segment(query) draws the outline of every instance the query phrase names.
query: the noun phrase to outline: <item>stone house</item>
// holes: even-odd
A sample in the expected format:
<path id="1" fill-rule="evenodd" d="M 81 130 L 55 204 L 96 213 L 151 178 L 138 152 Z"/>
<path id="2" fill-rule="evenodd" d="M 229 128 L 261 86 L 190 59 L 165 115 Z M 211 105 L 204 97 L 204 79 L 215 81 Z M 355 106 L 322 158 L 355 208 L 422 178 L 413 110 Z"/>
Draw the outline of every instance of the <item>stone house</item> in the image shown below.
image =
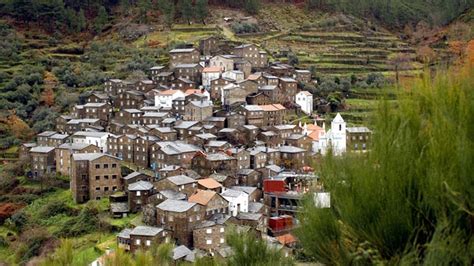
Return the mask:
<path id="1" fill-rule="evenodd" d="M 136 82 L 135 81 L 134 88 L 137 91 L 143 92 L 141 93 L 146 93 L 156 88 L 156 84 L 151 80 L 140 80 Z"/>
<path id="2" fill-rule="evenodd" d="M 256 149 L 252 149 L 251 151 L 250 149 L 250 168 L 253 169 L 259 169 L 265 167 L 267 160 L 266 155 L 265 153 L 261 151 Z"/>
<path id="3" fill-rule="evenodd" d="M 238 46 L 234 47 L 233 54 L 249 61 L 252 65 L 252 67 L 257 68 L 263 68 L 267 66 L 268 64 L 268 56 L 266 52 L 265 51 L 261 51 L 256 45 L 252 44 L 245 44 Z"/>
<path id="4" fill-rule="evenodd" d="M 260 202 L 263 196 L 262 191 L 256 187 L 250 186 L 234 186 L 230 189 L 238 190 L 243 192 L 247 194 L 249 203 L 250 202 Z"/>
<path id="5" fill-rule="evenodd" d="M 223 77 L 220 77 L 220 78 L 212 80 L 210 83 L 210 91 L 211 99 L 220 101 L 222 97 L 222 89 L 226 86 L 234 82 L 235 82 L 235 80 Z"/>
<path id="6" fill-rule="evenodd" d="M 175 124 L 174 129 L 177 130 L 178 134 L 178 139 L 180 140 L 184 140 L 189 138 L 193 136 L 194 135 L 193 132 L 192 128 L 198 126 L 199 126 L 202 124 L 198 121 L 180 121 Z"/>
<path id="7" fill-rule="evenodd" d="M 135 139 L 138 137 L 135 135 L 125 134 L 123 135 L 112 135 L 108 138 L 107 143 L 108 149 L 108 153 L 119 158 L 123 159 L 124 161 L 133 162 L 134 158 L 135 150 Z"/>
<path id="8" fill-rule="evenodd" d="M 209 67 L 220 67 L 224 72 L 234 70 L 234 61 L 236 58 L 236 56 L 232 55 L 216 55 L 209 60 Z"/>
<path id="9" fill-rule="evenodd" d="M 308 70 L 295 70 L 293 75 L 295 80 L 302 83 L 309 83 L 311 80 L 311 72 Z"/>
<path id="10" fill-rule="evenodd" d="M 97 153 L 101 150 L 96 146 L 91 144 L 81 143 L 64 143 L 55 149 L 56 172 L 60 173 L 61 175 L 70 176 L 71 174 L 71 160 L 72 154 L 77 153 Z"/>
<path id="11" fill-rule="evenodd" d="M 169 232 L 163 229 L 163 228 L 147 226 L 138 226 L 132 229 L 125 229 L 120 232 L 117 237 L 118 246 L 130 251 L 130 252 L 134 253 L 138 250 L 147 250 L 152 246 L 156 246 L 160 244 L 169 242 Z"/>
<path id="12" fill-rule="evenodd" d="M 372 132 L 366 127 L 347 127 L 346 130 L 346 142 L 347 150 L 352 151 L 361 151 L 363 152 L 368 150 L 369 149 L 369 145 L 371 138 Z"/>
<path id="13" fill-rule="evenodd" d="M 237 173 L 237 177 L 239 180 L 239 184 L 246 186 L 261 188 L 262 186 L 262 178 L 259 172 L 249 168 L 244 168 L 246 169 L 240 169 Z"/>
<path id="14" fill-rule="evenodd" d="M 250 140 L 256 139 L 256 138 L 260 131 L 259 127 L 252 125 L 244 125 L 240 127 L 239 126 L 238 130 L 241 131 L 244 136 L 245 139 Z"/>
<path id="15" fill-rule="evenodd" d="M 201 121 L 208 117 L 212 116 L 213 110 L 213 106 L 211 102 L 206 100 L 203 100 L 199 101 L 191 101 L 184 106 L 185 110 L 184 116 L 184 120 L 191 121 Z"/>
<path id="16" fill-rule="evenodd" d="M 155 182 L 155 186 L 158 191 L 167 190 L 172 190 L 184 193 L 186 195 L 189 197 L 190 195 L 194 194 L 197 189 L 197 180 L 195 180 L 187 176 L 183 175 L 179 175 L 175 176 L 171 176 L 164 179 L 158 180 L 160 181 Z"/>
<path id="17" fill-rule="evenodd" d="M 145 102 L 146 98 L 144 93 L 139 91 L 133 90 L 128 90 L 118 94 L 114 101 L 114 106 L 115 108 L 124 109 L 139 109 L 144 106 L 145 106 Z"/>
<path id="18" fill-rule="evenodd" d="M 204 146 L 205 151 L 209 153 L 214 153 L 224 151 L 232 147 L 232 145 L 226 141 L 221 141 L 214 140 L 210 141 L 206 144 Z"/>
<path id="19" fill-rule="evenodd" d="M 246 169 L 250 168 L 250 154 L 247 150 L 243 148 L 234 147 L 227 150 L 227 152 L 232 156 L 236 158 L 237 158 L 237 170 Z"/>
<path id="20" fill-rule="evenodd" d="M 145 112 L 144 114 L 143 112 L 141 123 L 146 126 L 153 125 L 159 125 L 164 119 L 169 117 L 171 115 L 167 112 Z"/>
<path id="21" fill-rule="evenodd" d="M 151 146 L 151 158 L 152 164 L 155 163 L 157 169 L 162 168 L 171 165 L 179 165 L 183 167 L 188 167 L 191 165 L 191 161 L 196 152 L 201 151 L 201 149 L 194 145 L 181 142 L 173 141 L 166 141 L 162 142 L 157 142 Z"/>
<path id="22" fill-rule="evenodd" d="M 189 79 L 184 76 L 181 76 L 176 79 L 172 81 L 171 85 L 171 89 L 185 91 L 187 90 L 196 88 L 196 81 L 198 80 L 193 80 Z"/>
<path id="23" fill-rule="evenodd" d="M 281 91 L 282 96 L 283 94 L 283 99 L 284 101 L 293 102 L 298 91 L 297 82 L 297 81 L 291 78 L 285 78 L 287 77 L 283 78 L 280 78 L 279 87 L 280 85 Z"/>
<path id="24" fill-rule="evenodd" d="M 221 93 L 221 103 L 225 106 L 227 106 L 241 103 L 245 103 L 246 99 L 247 94 L 248 95 L 247 91 L 242 88 L 239 85 L 232 83 L 225 86 L 223 87 Z"/>
<path id="25" fill-rule="evenodd" d="M 145 168 L 151 167 L 150 166 L 150 159 L 151 145 L 152 145 L 159 139 L 153 136 L 146 135 L 144 136 L 138 136 L 134 141 L 134 149 L 135 147 L 134 158 L 133 163 L 134 163 L 138 166 Z"/>
<path id="26" fill-rule="evenodd" d="M 173 49 L 169 51 L 170 58 L 169 63 L 169 67 L 173 69 L 178 65 L 181 64 L 194 64 L 199 62 L 200 60 L 200 51 L 195 48 L 186 48 L 182 49 Z"/>
<path id="27" fill-rule="evenodd" d="M 69 137 L 69 135 L 65 134 L 60 134 L 53 131 L 46 131 L 37 135 L 37 145 L 40 146 L 44 146 L 57 147 L 67 141 Z"/>
<path id="28" fill-rule="evenodd" d="M 228 213 L 228 208 L 229 202 L 218 193 L 214 191 L 210 190 L 197 190 L 195 193 L 188 197 L 188 201 L 190 202 L 199 204 L 203 206 L 205 211 L 205 219 L 209 218 L 213 215 L 219 213 L 225 214 Z"/>
<path id="29" fill-rule="evenodd" d="M 45 146 L 38 146 L 30 148 L 29 152 L 31 159 L 31 171 L 33 179 L 38 179 L 50 174 L 54 174 L 56 170 L 55 153 L 55 147 Z"/>
<path id="30" fill-rule="evenodd" d="M 174 72 L 176 77 L 179 78 L 183 78 L 196 82 L 201 82 L 201 77 L 203 69 L 203 67 L 199 64 L 195 63 L 192 63 L 188 64 L 179 64 L 175 66 Z"/>
<path id="31" fill-rule="evenodd" d="M 193 246 L 193 235 L 192 233 L 196 225 L 200 223 L 204 218 L 205 212 L 205 208 L 199 204 L 186 201 L 178 200 L 168 199 L 156 206 L 157 223 L 164 228 L 171 231 L 173 238 L 175 238 L 179 244 L 185 245 L 191 247 Z"/>
<path id="32" fill-rule="evenodd" d="M 222 73 L 222 77 L 225 78 L 235 80 L 237 82 L 241 81 L 245 79 L 244 73 L 242 71 L 238 70 L 229 70 L 231 71 L 226 71 Z"/>
<path id="33" fill-rule="evenodd" d="M 252 69 L 252 65 L 248 60 L 242 59 L 244 60 L 236 60 L 234 63 L 234 67 L 235 69 L 243 72 L 244 74 L 244 78 L 246 79 L 250 76 Z"/>
<path id="34" fill-rule="evenodd" d="M 312 144 L 313 146 L 312 139 L 305 135 L 301 134 L 292 134 L 287 138 L 285 140 L 285 144 L 291 146 L 298 147 L 307 151 L 313 150 L 312 149 Z"/>
<path id="35" fill-rule="evenodd" d="M 281 159 L 281 163 L 287 168 L 292 169 L 296 169 L 303 166 L 307 163 L 307 151 L 298 147 L 290 146 L 281 146 L 279 148 Z"/>
<path id="36" fill-rule="evenodd" d="M 145 206 L 147 203 L 148 197 L 154 193 L 154 189 L 153 184 L 147 181 L 141 180 L 140 180 L 133 183 L 129 184 L 127 188 L 128 196 L 128 202 L 129 210 L 132 212 L 136 212 L 142 209 L 142 206 Z"/>
<path id="37" fill-rule="evenodd" d="M 71 166 L 72 173 L 71 178 L 71 187 L 74 201 L 77 203 L 84 203 L 91 199 L 98 199 L 109 196 L 114 193 L 117 189 L 121 187 L 121 176 L 120 159 L 113 156 L 101 153 L 78 153 L 73 154 Z"/>
<path id="38" fill-rule="evenodd" d="M 237 167 L 237 159 L 222 152 L 216 153 L 210 153 L 206 154 L 202 152 L 198 152 L 192 159 L 191 164 L 192 169 L 194 170 L 199 174 L 203 176 L 207 176 L 215 172 L 224 173 L 230 173 L 234 171 Z"/>
<path id="39" fill-rule="evenodd" d="M 177 131 L 169 127 L 165 127 L 155 126 L 150 125 L 149 127 L 150 129 L 149 134 L 156 137 L 161 140 L 164 141 L 173 141 L 177 139 Z"/>
<path id="40" fill-rule="evenodd" d="M 178 98 L 184 98 L 185 96 L 184 92 L 180 90 L 175 90 L 169 89 L 171 90 L 157 91 L 156 90 L 155 99 L 155 106 L 157 106 L 163 108 L 172 108 L 173 106 L 173 100 L 177 99 Z"/>
<path id="41" fill-rule="evenodd" d="M 219 49 L 218 39 L 214 36 L 212 36 L 199 40 L 199 49 L 202 55 L 206 56 L 210 56 L 217 53 Z"/>
<path id="42" fill-rule="evenodd" d="M 165 67 L 166 66 L 160 65 L 156 65 L 158 66 L 154 66 L 149 69 L 151 76 L 155 76 L 164 71 Z"/>
<path id="43" fill-rule="evenodd" d="M 262 98 L 260 101 L 263 102 L 270 101 L 270 105 L 271 103 L 278 102 L 281 98 L 281 88 L 276 85 L 263 85 L 265 86 L 261 86 L 258 90 L 259 93 L 262 93 L 263 96 L 267 96 L 265 97 L 259 97 Z"/>
<path id="44" fill-rule="evenodd" d="M 263 92 L 259 91 L 261 92 L 252 93 L 246 96 L 246 103 L 250 105 L 261 105 L 270 104 L 273 102 L 270 97 L 269 97 Z"/>
<path id="45" fill-rule="evenodd" d="M 247 80 L 243 80 L 236 83 L 240 88 L 246 91 L 247 95 L 249 94 L 256 93 L 258 90 L 258 85 L 256 82 L 246 79 Z"/>
<path id="46" fill-rule="evenodd" d="M 265 80 L 266 85 L 277 86 L 279 85 L 279 77 L 277 76 L 266 73 L 265 74 L 264 72 L 263 77 Z"/>
<path id="47" fill-rule="evenodd" d="M 105 93 L 112 95 L 116 95 L 127 89 L 129 84 L 126 82 L 119 79 L 110 79 L 104 82 L 104 89 Z"/>
<path id="48" fill-rule="evenodd" d="M 72 119 L 67 122 L 64 128 L 65 128 L 65 132 L 68 134 L 73 134 L 78 131 L 84 131 L 87 129 L 103 130 L 104 128 L 101 126 L 105 124 L 104 121 L 97 119 L 83 118 L 85 119 Z"/>
<path id="49" fill-rule="evenodd" d="M 226 219 L 216 219 L 214 220 L 207 220 L 203 221 L 199 224 L 196 225 L 193 231 L 193 240 L 194 248 L 204 250 L 214 250 L 224 245 L 225 245 L 226 224 L 225 223 Z"/>
<path id="50" fill-rule="evenodd" d="M 142 116 L 144 112 L 140 110 L 136 109 L 121 109 L 115 116 L 115 120 L 123 124 L 141 124 Z"/>
<path id="51" fill-rule="evenodd" d="M 257 213 L 241 212 L 236 215 L 237 216 L 229 218 L 229 223 L 235 224 L 239 226 L 246 226 L 258 231 L 263 232 L 265 231 L 266 227 L 265 222 L 265 218 L 262 213 Z"/>
<path id="52" fill-rule="evenodd" d="M 280 138 L 278 134 L 273 131 L 263 131 L 265 132 L 261 132 L 258 136 L 257 139 L 263 142 L 268 147 L 277 147 L 283 144 L 283 140 Z"/>
<path id="53" fill-rule="evenodd" d="M 259 88 L 265 85 L 267 85 L 267 80 L 263 77 L 263 73 L 261 72 L 257 72 L 250 74 L 247 78 L 247 79 L 257 83 L 258 87 Z"/>
<path id="54" fill-rule="evenodd" d="M 135 171 L 123 177 L 123 182 L 126 188 L 127 187 L 131 184 L 134 183 L 135 183 L 139 181 L 152 181 L 153 179 L 152 177 L 144 173 L 139 172 Z"/>
<path id="55" fill-rule="evenodd" d="M 152 77 L 153 82 L 159 86 L 169 86 L 175 78 L 174 76 L 174 72 L 166 71 L 162 72 L 161 72 L 153 76 Z"/>
<path id="56" fill-rule="evenodd" d="M 198 181 L 198 189 L 201 190 L 209 190 L 214 191 L 218 193 L 221 193 L 223 188 L 223 186 L 213 178 L 211 177 L 207 178 L 201 179 L 196 180 Z"/>

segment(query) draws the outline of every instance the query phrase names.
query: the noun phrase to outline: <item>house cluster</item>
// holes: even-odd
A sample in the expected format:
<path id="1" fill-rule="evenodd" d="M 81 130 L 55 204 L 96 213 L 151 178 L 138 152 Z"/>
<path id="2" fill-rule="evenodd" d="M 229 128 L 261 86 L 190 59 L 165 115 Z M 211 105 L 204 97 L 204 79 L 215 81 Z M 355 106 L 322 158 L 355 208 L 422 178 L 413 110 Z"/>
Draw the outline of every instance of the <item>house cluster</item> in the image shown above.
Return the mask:
<path id="1" fill-rule="evenodd" d="M 143 212 L 144 225 L 125 229 L 117 235 L 118 245 L 131 252 L 169 241 L 179 244 L 172 255 L 176 261 L 193 261 L 196 255 L 228 256 L 232 252 L 226 244 L 225 235 L 230 226 L 262 236 L 270 243 L 290 252 L 297 240 L 290 232 L 299 225 L 295 214 L 300 210 L 299 201 L 309 188 L 318 185 L 318 178 L 311 173 L 310 160 L 312 154 L 332 152 L 338 154 L 351 150 L 363 151 L 368 149 L 371 133 L 366 127 L 348 127 L 339 113 L 332 121 L 330 129 L 326 130 L 324 121 L 317 120 L 312 124 L 288 122 L 288 114 L 303 112 L 313 116 L 313 99 L 311 93 L 300 90 L 300 84 L 312 81 L 310 72 L 277 62 L 270 64 L 267 53 L 253 44 L 245 44 L 231 48 L 229 53 L 216 53 L 221 50 L 215 37 L 201 40 L 199 48 L 190 47 L 170 50 L 169 66 L 156 66 L 150 69 L 150 80 L 131 82 L 115 79 L 106 80 L 103 91 L 91 92 L 82 104 L 75 106 L 68 115 L 57 118 L 56 131 L 48 131 L 37 134 L 37 143 L 26 143 L 21 146 L 21 155 L 31 162 L 31 178 L 44 178 L 55 173 L 71 177 L 71 189 L 75 202 L 81 203 L 106 197 L 110 199 L 110 212 L 113 217 L 123 217 L 131 213 Z M 329 195 L 322 191 L 314 195 L 322 208 L 329 206 Z"/>

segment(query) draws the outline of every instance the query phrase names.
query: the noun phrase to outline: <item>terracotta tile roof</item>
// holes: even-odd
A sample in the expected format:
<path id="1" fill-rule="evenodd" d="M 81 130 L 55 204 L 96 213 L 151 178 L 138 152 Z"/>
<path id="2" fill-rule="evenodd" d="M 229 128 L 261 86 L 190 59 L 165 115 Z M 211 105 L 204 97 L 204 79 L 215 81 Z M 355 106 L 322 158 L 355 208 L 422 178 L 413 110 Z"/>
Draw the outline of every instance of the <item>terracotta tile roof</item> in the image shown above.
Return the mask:
<path id="1" fill-rule="evenodd" d="M 187 95 L 196 94 L 202 94 L 205 92 L 200 89 L 189 89 L 185 91 L 186 96 Z"/>
<path id="2" fill-rule="evenodd" d="M 204 179 L 200 179 L 198 180 L 198 184 L 209 189 L 213 189 L 218 188 L 223 186 L 213 178 L 206 178 Z"/>
<path id="3" fill-rule="evenodd" d="M 168 90 L 160 91 L 159 94 L 162 95 L 172 95 L 178 91 L 179 90 L 174 90 L 170 89 Z"/>
<path id="4" fill-rule="evenodd" d="M 221 67 L 215 66 L 217 67 L 205 67 L 202 72 L 204 73 L 215 72 L 221 72 Z"/>
<path id="5" fill-rule="evenodd" d="M 297 240 L 292 234 L 289 233 L 276 237 L 279 242 L 283 245 L 291 244 L 297 242 Z"/>
<path id="6" fill-rule="evenodd" d="M 217 194 L 215 191 L 209 190 L 198 190 L 198 191 L 189 197 L 188 201 L 193 203 L 197 203 L 205 206 L 206 205 L 207 205 L 212 198 L 213 196 Z"/>

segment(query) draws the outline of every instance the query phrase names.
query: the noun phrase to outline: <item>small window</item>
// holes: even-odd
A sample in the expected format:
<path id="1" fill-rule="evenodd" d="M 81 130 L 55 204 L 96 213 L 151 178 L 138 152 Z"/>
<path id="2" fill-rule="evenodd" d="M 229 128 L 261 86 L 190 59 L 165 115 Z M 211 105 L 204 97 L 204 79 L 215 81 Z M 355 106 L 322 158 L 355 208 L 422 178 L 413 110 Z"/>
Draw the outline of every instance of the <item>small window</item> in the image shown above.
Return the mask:
<path id="1" fill-rule="evenodd" d="M 100 187 L 96 187 L 96 191 L 100 191 Z"/>
<path id="2" fill-rule="evenodd" d="M 225 239 L 224 241 L 224 238 L 220 238 L 220 242 L 221 244 L 224 243 Z"/>
<path id="3" fill-rule="evenodd" d="M 100 164 L 95 164 L 95 168 L 98 169 L 100 169 Z"/>
<path id="4" fill-rule="evenodd" d="M 206 244 L 211 245 L 212 244 L 212 240 L 211 239 L 207 239 L 209 240 L 206 240 Z"/>
<path id="5" fill-rule="evenodd" d="M 86 175 L 82 175 L 82 179 L 83 181 L 87 180 L 87 176 Z"/>
<path id="6" fill-rule="evenodd" d="M 208 229 L 206 229 L 206 233 L 209 234 L 213 233 L 212 232 L 212 229 L 210 228 Z"/>
<path id="7" fill-rule="evenodd" d="M 222 233 L 225 232 L 225 228 L 221 227 L 223 228 L 220 228 L 220 232 Z"/>
<path id="8" fill-rule="evenodd" d="M 137 196 L 141 196 L 141 191 L 137 191 L 136 194 Z"/>
<path id="9" fill-rule="evenodd" d="M 109 191 L 109 187 L 105 186 L 107 187 L 104 187 L 104 191 Z"/>
<path id="10" fill-rule="evenodd" d="M 136 245 L 140 245 L 141 243 L 140 239 L 137 239 L 136 241 Z"/>
<path id="11" fill-rule="evenodd" d="M 104 179 L 108 180 L 109 178 L 109 176 L 108 175 L 104 175 Z"/>
<path id="12" fill-rule="evenodd" d="M 151 246 L 151 240 L 146 240 L 146 246 Z"/>
<path id="13" fill-rule="evenodd" d="M 117 175 L 112 175 L 112 179 L 116 179 L 117 177 Z"/>
<path id="14" fill-rule="evenodd" d="M 114 163 L 113 165 L 112 163 L 112 168 L 116 168 L 117 166 L 118 165 Z"/>

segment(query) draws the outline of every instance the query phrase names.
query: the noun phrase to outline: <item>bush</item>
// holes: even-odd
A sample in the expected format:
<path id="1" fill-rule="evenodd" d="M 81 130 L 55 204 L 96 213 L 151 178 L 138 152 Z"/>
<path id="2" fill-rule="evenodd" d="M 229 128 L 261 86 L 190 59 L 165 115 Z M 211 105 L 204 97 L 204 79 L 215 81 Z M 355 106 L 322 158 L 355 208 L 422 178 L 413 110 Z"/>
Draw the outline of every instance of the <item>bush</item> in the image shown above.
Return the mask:
<path id="1" fill-rule="evenodd" d="M 251 33 L 255 33 L 260 31 L 258 25 L 256 24 L 235 22 L 231 26 L 232 30 L 237 34 L 244 34 Z"/>
<path id="2" fill-rule="evenodd" d="M 47 203 L 49 204 L 44 205 L 40 211 L 40 217 L 45 219 L 61 214 L 65 214 L 70 215 L 74 213 L 74 209 L 70 207 L 65 203 L 60 201 L 54 201 L 52 202 Z"/>
<path id="3" fill-rule="evenodd" d="M 8 247 L 9 243 L 8 242 L 5 238 L 6 237 L 0 236 L 0 247 L 3 248 Z"/>
<path id="4" fill-rule="evenodd" d="M 11 228 L 17 231 L 17 232 L 21 232 L 28 223 L 29 219 L 27 215 L 24 212 L 20 211 L 11 216 L 9 219 L 9 224 L 14 228 Z"/>
<path id="5" fill-rule="evenodd" d="M 21 264 L 25 263 L 33 257 L 40 255 L 40 251 L 44 243 L 51 238 L 50 234 L 44 229 L 38 228 L 34 228 L 29 230 L 22 233 L 20 237 L 20 242 L 22 243 L 16 252 L 16 256 L 20 259 Z"/>
<path id="6" fill-rule="evenodd" d="M 92 232 L 96 230 L 100 223 L 98 216 L 98 209 L 90 206 L 85 206 L 81 211 L 78 216 L 74 217 L 70 220 L 65 223 L 59 231 L 59 236 L 64 237 L 75 237 Z"/>

